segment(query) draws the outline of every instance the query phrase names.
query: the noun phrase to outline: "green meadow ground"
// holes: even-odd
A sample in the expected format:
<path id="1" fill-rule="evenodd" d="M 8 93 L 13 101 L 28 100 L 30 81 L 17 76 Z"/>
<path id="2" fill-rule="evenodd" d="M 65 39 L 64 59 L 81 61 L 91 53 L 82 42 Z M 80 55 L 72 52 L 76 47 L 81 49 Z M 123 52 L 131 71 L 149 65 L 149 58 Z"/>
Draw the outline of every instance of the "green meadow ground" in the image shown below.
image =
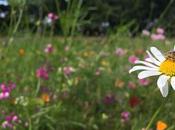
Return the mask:
<path id="1" fill-rule="evenodd" d="M 167 40 L 160 42 L 154 42 L 147 38 L 140 37 L 136 38 L 130 38 L 122 36 L 111 36 L 103 38 L 77 37 L 65 41 L 65 39 L 61 37 L 51 37 L 28 36 L 22 37 L 20 36 L 15 38 L 11 44 L 6 46 L 2 45 L 0 47 L 0 76 L 0 83 L 14 82 L 16 84 L 16 88 L 12 91 L 10 98 L 0 102 L 0 110 L 5 111 L 7 114 L 13 112 L 19 116 L 20 120 L 16 125 L 16 130 L 100 130 L 140 130 L 147 127 L 149 123 L 151 128 L 155 130 L 157 121 L 164 121 L 168 126 L 168 130 L 175 130 L 175 93 L 170 86 L 170 92 L 167 98 L 163 98 L 158 89 L 156 83 L 157 78 L 150 78 L 150 83 L 145 86 L 139 85 L 137 77 L 137 73 L 128 74 L 128 70 L 134 65 L 128 62 L 128 57 L 133 54 L 141 59 L 144 59 L 146 49 L 152 46 L 156 46 L 165 53 L 173 48 L 174 44 L 174 40 Z M 36 76 L 36 70 L 42 66 L 47 66 L 49 69 L 49 80 L 38 79 Z M 129 121 L 122 123 L 121 118 L 121 112 L 126 111 L 130 112 Z M 52 43 L 54 50 L 52 54 L 47 54 L 43 51 L 48 43 Z M 68 76 L 64 75 L 63 68 L 70 65 L 75 70 Z M 117 56 L 115 53 L 116 48 L 121 48 L 125 49 L 127 53 L 123 56 Z M 134 96 L 138 98 L 139 102 L 136 106 L 132 107 L 129 103 L 130 98 Z M 42 88 L 47 88 L 47 101 L 41 97 L 43 93 Z M 128 88 L 128 82 L 132 82 L 136 85 L 134 89 Z M 3 115 L 0 121 L 2 124 L 6 115 Z M 5 38 L 1 38 L 2 43 Z M 108 97 L 110 97 L 110 101 L 108 101 Z M 157 110 L 158 114 L 154 114 Z"/>

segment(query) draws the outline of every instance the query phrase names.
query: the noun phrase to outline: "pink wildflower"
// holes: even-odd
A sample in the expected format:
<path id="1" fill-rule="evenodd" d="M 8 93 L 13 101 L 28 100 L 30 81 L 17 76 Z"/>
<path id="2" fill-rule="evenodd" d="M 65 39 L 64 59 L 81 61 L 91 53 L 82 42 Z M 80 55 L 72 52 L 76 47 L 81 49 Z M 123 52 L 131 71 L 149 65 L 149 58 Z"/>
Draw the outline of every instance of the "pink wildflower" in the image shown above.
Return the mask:
<path id="1" fill-rule="evenodd" d="M 73 71 L 74 73 L 74 68 L 70 66 L 67 66 L 63 68 L 63 71 L 66 76 L 68 76 L 72 74 Z"/>
<path id="2" fill-rule="evenodd" d="M 37 69 L 36 73 L 36 77 L 39 78 L 46 80 L 48 80 L 48 72 L 46 68 L 45 67 L 41 67 Z"/>
<path id="3" fill-rule="evenodd" d="M 0 93 L 0 101 L 2 99 L 6 99 L 10 97 L 10 95 L 11 91 L 17 86 L 15 84 L 11 83 L 7 85 L 3 83 L 0 85 L 1 92 Z"/>
<path id="4" fill-rule="evenodd" d="M 12 113 L 9 115 L 5 116 L 5 117 L 4 121 L 5 120 L 2 124 L 2 127 L 5 128 L 9 128 L 13 130 L 15 126 L 16 123 L 19 123 L 19 117 L 13 113 Z"/>
<path id="5" fill-rule="evenodd" d="M 107 94 L 103 99 L 103 103 L 107 105 L 111 105 L 115 103 L 116 101 L 115 96 L 112 94 Z"/>
<path id="6" fill-rule="evenodd" d="M 115 55 L 119 56 L 123 56 L 127 53 L 126 52 L 125 50 L 121 48 L 117 48 L 115 51 Z"/>
<path id="7" fill-rule="evenodd" d="M 139 59 L 139 58 L 133 55 L 131 55 L 130 57 L 129 55 L 128 61 L 133 64 Z"/>
<path id="8" fill-rule="evenodd" d="M 121 113 L 121 122 L 123 123 L 127 123 L 129 121 L 130 117 L 130 112 L 126 111 L 125 111 Z"/>
<path id="9" fill-rule="evenodd" d="M 45 53 L 52 53 L 53 52 L 53 48 L 52 44 L 48 44 L 44 50 Z"/>
<path id="10" fill-rule="evenodd" d="M 55 14 L 51 12 L 49 13 L 48 14 L 48 18 L 52 20 L 52 21 L 56 21 L 59 17 Z"/>
<path id="11" fill-rule="evenodd" d="M 159 29 L 158 27 L 156 31 L 158 34 L 162 34 L 163 35 L 165 31 L 164 30 L 164 29 L 159 27 Z"/>
<path id="12" fill-rule="evenodd" d="M 142 33 L 143 36 L 149 36 L 150 34 L 151 33 L 147 30 L 143 30 Z"/>
<path id="13" fill-rule="evenodd" d="M 145 86 L 149 85 L 150 81 L 147 79 L 139 79 L 139 84 L 143 86 Z"/>
<path id="14" fill-rule="evenodd" d="M 153 34 L 152 33 L 151 38 L 153 41 L 161 40 L 165 40 L 165 36 L 162 34 Z"/>

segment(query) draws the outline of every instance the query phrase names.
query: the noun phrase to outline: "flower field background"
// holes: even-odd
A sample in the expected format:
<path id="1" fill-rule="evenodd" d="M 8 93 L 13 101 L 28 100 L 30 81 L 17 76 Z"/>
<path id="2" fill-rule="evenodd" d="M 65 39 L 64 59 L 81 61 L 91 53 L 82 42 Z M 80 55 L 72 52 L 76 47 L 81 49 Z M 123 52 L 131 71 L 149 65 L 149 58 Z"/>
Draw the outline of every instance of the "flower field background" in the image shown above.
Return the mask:
<path id="1" fill-rule="evenodd" d="M 173 0 L 161 4 L 154 1 L 147 4 L 153 5 L 152 14 L 147 22 L 142 25 L 142 16 L 138 10 L 143 6 L 142 2 L 136 1 L 129 1 L 136 6 L 131 7 L 128 0 L 123 0 L 118 3 L 112 0 L 102 6 L 100 0 L 94 3 L 93 1 L 85 2 L 81 0 L 66 1 L 67 5 L 62 9 L 58 3 L 62 1 L 50 1 L 30 0 L 9 0 L 9 6 L 6 11 L 0 11 L 0 27 L 1 31 L 0 36 L 0 59 L 1 63 L 0 68 L 0 130 L 100 130 L 175 130 L 175 119 L 174 100 L 175 94 L 170 86 L 168 97 L 163 98 L 156 84 L 157 79 L 152 77 L 140 80 L 137 77 L 138 72 L 129 74 L 129 70 L 133 67 L 137 60 L 149 58 L 146 52 L 151 46 L 155 46 L 165 54 L 174 48 L 173 17 L 170 21 L 163 19 L 169 11 L 172 16 L 174 8 L 170 8 L 175 4 Z M 126 3 L 128 7 L 120 16 L 113 15 L 121 11 Z M 87 16 L 87 9 L 91 4 L 95 8 L 89 8 L 93 13 Z M 131 17 L 130 10 L 132 14 L 138 13 L 135 18 Z M 111 2 L 117 4 L 115 11 L 115 6 L 111 6 Z M 98 18 L 100 9 L 102 12 Z M 156 7 L 162 8 L 159 11 Z M 154 10 L 158 10 L 155 14 L 154 15 Z M 3 3 L 5 7 L 8 3 Z M 171 24 L 165 24 L 167 21 Z"/>
<path id="2" fill-rule="evenodd" d="M 1 127 L 3 128 L 4 122 L 9 121 L 12 126 L 16 129 L 20 129 L 41 130 L 45 129 L 49 130 L 62 129 L 76 129 L 99 130 L 114 129 L 139 130 L 147 127 L 147 126 L 152 118 L 151 128 L 156 129 L 157 122 L 162 121 L 168 123 L 170 129 L 174 129 L 173 123 L 175 118 L 173 100 L 174 94 L 171 89 L 169 96 L 166 99 L 162 97 L 157 87 L 154 82 L 157 82 L 153 79 L 137 80 L 136 75 L 129 75 L 128 71 L 131 67 L 133 62 L 136 58 L 144 58 L 146 55 L 145 50 L 149 46 L 153 45 L 166 51 L 173 47 L 173 41 L 165 40 L 167 41 L 153 42 L 149 37 L 132 38 L 118 36 L 102 38 L 94 38 L 74 37 L 72 44 L 64 43 L 64 39 L 61 37 L 55 37 L 51 39 L 48 37 L 36 37 L 26 36 L 23 38 L 15 38 L 14 43 L 7 47 L 1 46 L 1 61 L 2 63 L 0 67 L 1 71 L 1 90 L 3 93 L 3 84 L 7 88 L 13 85 L 16 85 L 9 93 L 8 97 L 1 97 Z M 160 112 L 153 118 L 158 108 L 160 108 Z M 13 121 L 13 116 L 17 116 L 17 119 Z M 6 116 L 12 116 L 10 119 Z M 51 47 L 51 51 L 47 50 Z"/>

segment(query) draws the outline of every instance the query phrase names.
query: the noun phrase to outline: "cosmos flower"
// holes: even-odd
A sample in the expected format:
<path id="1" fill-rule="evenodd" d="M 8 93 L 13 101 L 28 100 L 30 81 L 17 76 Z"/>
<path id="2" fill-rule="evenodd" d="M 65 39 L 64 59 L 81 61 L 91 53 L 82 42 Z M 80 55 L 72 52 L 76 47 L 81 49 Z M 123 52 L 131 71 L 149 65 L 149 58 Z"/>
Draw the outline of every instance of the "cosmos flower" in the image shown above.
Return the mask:
<path id="1" fill-rule="evenodd" d="M 12 90 L 17 86 L 13 83 L 10 83 L 7 85 L 3 83 L 1 84 L 0 85 L 0 90 L 1 88 L 0 96 L 0 100 L 9 98 Z"/>
<path id="2" fill-rule="evenodd" d="M 136 96 L 131 96 L 129 99 L 129 105 L 133 108 L 139 105 L 140 103 L 140 99 Z"/>
<path id="3" fill-rule="evenodd" d="M 4 120 L 1 126 L 2 126 L 2 128 L 8 129 L 8 128 L 12 130 L 14 129 L 16 124 L 18 124 L 20 120 L 18 116 L 16 114 L 12 113 L 10 115 L 6 115 Z"/>
<path id="4" fill-rule="evenodd" d="M 134 56 L 136 55 L 131 55 L 130 57 L 129 55 L 128 61 L 133 64 L 138 60 L 138 57 Z"/>
<path id="5" fill-rule="evenodd" d="M 52 20 L 53 21 L 55 21 L 59 18 L 58 15 L 55 14 L 51 12 L 49 13 L 48 14 L 48 18 Z"/>
<path id="6" fill-rule="evenodd" d="M 165 40 L 165 36 L 162 34 L 153 34 L 152 33 L 151 38 L 153 41 L 158 41 Z"/>
<path id="7" fill-rule="evenodd" d="M 115 103 L 116 100 L 114 95 L 112 94 L 107 94 L 103 99 L 103 103 L 107 105 L 111 105 Z"/>
<path id="8" fill-rule="evenodd" d="M 150 34 L 151 33 L 147 30 L 143 30 L 142 33 L 143 36 L 149 36 Z"/>
<path id="9" fill-rule="evenodd" d="M 45 67 L 41 67 L 37 69 L 36 72 L 36 77 L 39 78 L 46 80 L 48 80 L 49 76 L 48 75 L 48 71 Z"/>
<path id="10" fill-rule="evenodd" d="M 121 122 L 125 123 L 129 121 L 130 117 L 130 112 L 126 111 L 123 111 L 121 114 Z"/>
<path id="11" fill-rule="evenodd" d="M 149 79 L 139 79 L 139 81 L 138 81 L 140 85 L 145 86 L 149 85 L 150 82 Z"/>
<path id="12" fill-rule="evenodd" d="M 116 48 L 115 53 L 116 56 L 124 56 L 126 54 L 126 50 L 125 50 L 121 48 Z"/>
<path id="13" fill-rule="evenodd" d="M 59 19 L 59 16 L 54 13 L 50 12 L 51 13 L 47 13 L 49 14 L 45 17 L 44 22 L 45 25 L 49 25 L 49 26 L 53 25 L 56 21 L 57 20 Z"/>
<path id="14" fill-rule="evenodd" d="M 156 32 L 159 34 L 164 34 L 165 30 L 164 32 L 164 29 L 159 27 L 159 28 L 156 29 Z"/>
<path id="15" fill-rule="evenodd" d="M 64 75 L 69 76 L 70 75 L 75 71 L 73 67 L 69 66 L 65 66 L 63 69 Z"/>
<path id="16" fill-rule="evenodd" d="M 47 44 L 46 48 L 44 50 L 45 53 L 52 53 L 54 49 L 52 44 L 48 43 L 50 44 Z"/>
<path id="17" fill-rule="evenodd" d="M 141 79 L 142 79 L 153 76 L 159 76 L 158 80 L 157 81 L 158 88 L 159 88 L 161 93 L 163 97 L 166 97 L 168 94 L 168 81 L 170 81 L 170 83 L 173 89 L 175 90 L 175 49 L 171 51 L 167 52 L 165 56 L 155 47 L 151 47 L 149 52 L 148 50 L 147 53 L 149 56 L 150 57 L 144 60 L 146 61 L 139 61 L 141 60 L 136 61 L 136 63 L 137 65 L 133 67 L 133 68 L 129 70 L 129 73 L 139 70 L 143 70 L 138 74 L 138 78 Z"/>
<path id="18" fill-rule="evenodd" d="M 165 36 L 164 33 L 165 33 L 164 29 L 159 27 L 159 28 L 156 29 L 156 33 L 151 34 L 151 36 L 150 36 L 153 41 L 160 41 L 165 40 Z"/>

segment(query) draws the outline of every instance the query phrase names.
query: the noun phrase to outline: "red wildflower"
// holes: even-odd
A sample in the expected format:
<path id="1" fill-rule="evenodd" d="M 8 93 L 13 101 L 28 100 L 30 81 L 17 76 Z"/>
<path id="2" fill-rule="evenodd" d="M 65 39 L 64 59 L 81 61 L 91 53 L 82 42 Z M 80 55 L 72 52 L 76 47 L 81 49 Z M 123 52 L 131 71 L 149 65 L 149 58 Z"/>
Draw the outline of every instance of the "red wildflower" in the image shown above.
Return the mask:
<path id="1" fill-rule="evenodd" d="M 140 99 L 136 96 L 131 96 L 129 100 L 129 104 L 131 107 L 135 107 L 140 104 Z"/>

